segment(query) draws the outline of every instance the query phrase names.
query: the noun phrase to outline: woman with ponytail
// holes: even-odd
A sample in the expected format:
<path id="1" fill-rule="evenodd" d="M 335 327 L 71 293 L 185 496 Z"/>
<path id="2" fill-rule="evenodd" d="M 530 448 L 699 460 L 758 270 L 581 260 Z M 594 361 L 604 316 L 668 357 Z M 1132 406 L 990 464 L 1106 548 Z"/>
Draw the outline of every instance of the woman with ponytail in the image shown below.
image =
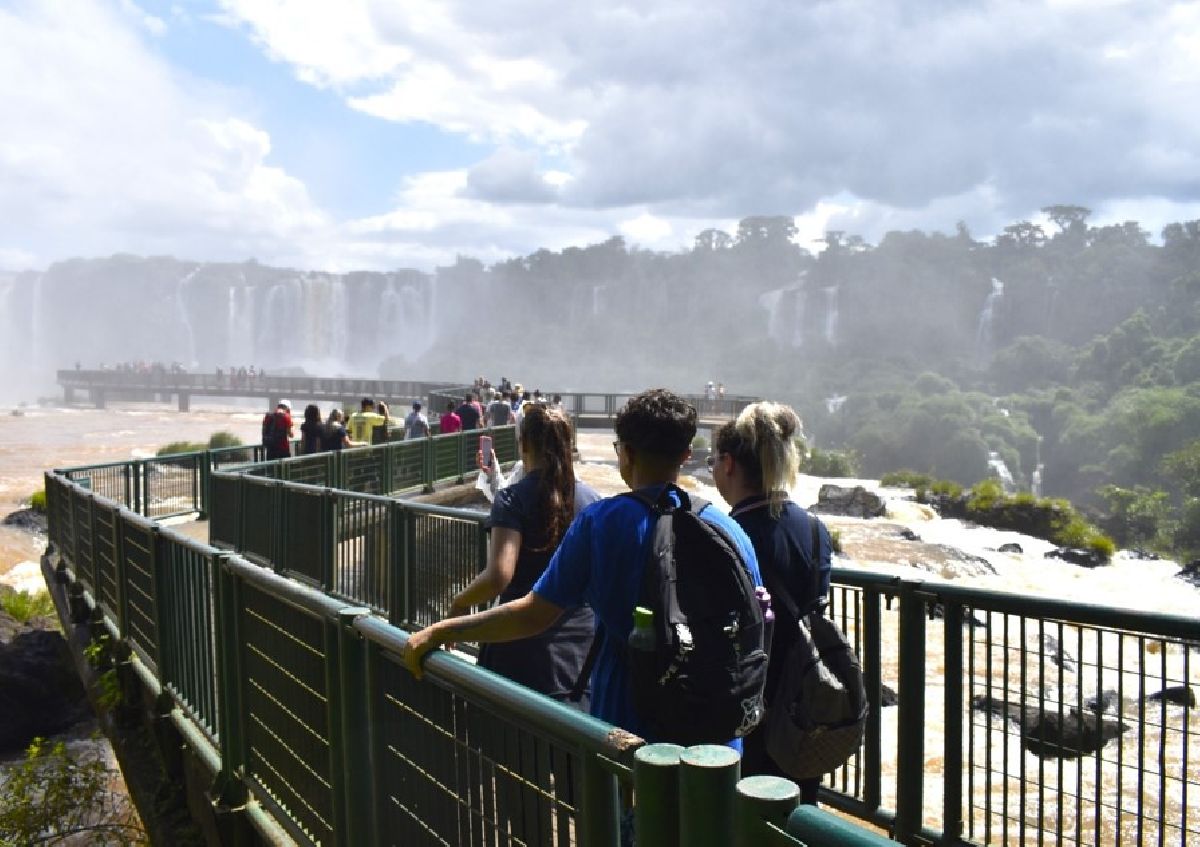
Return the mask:
<path id="1" fill-rule="evenodd" d="M 601 497 L 591 488 L 575 479 L 572 455 L 571 425 L 564 415 L 537 403 L 527 406 L 518 439 L 525 476 L 496 493 L 489 520 L 491 532 L 488 561 L 484 570 L 452 600 L 449 616 L 461 616 L 497 598 L 502 602 L 526 596 L 543 572 L 576 513 Z M 566 701 L 579 676 L 592 640 L 594 621 L 590 608 L 582 607 L 566 611 L 547 631 L 528 639 L 482 646 L 478 664 L 553 698 Z"/>
<path id="2" fill-rule="evenodd" d="M 789 498 L 788 491 L 795 485 L 800 455 L 796 442 L 801 426 L 798 415 L 787 405 L 761 401 L 745 408 L 734 421 L 727 422 L 715 432 L 712 456 L 709 460 L 717 490 L 732 507 L 730 515 L 741 525 L 753 544 L 765 585 L 773 597 L 785 590 L 802 614 L 829 593 L 832 547 L 829 533 L 821 521 Z M 798 623 L 790 617 L 783 602 L 773 602 L 776 619 L 765 693 L 769 709 Z M 742 775 L 786 775 L 767 754 L 761 726 L 745 738 Z M 801 802 L 816 804 L 819 779 L 801 781 Z"/>

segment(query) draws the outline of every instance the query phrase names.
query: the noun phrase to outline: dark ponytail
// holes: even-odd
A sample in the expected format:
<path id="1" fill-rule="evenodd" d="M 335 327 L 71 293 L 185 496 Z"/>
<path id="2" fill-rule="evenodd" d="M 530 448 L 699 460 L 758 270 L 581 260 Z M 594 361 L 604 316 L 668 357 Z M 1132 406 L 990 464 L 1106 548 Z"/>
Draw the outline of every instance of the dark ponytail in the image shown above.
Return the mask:
<path id="1" fill-rule="evenodd" d="M 572 454 L 571 424 L 562 413 L 539 404 L 532 404 L 526 408 L 521 427 L 521 440 L 526 449 L 538 457 L 541 467 L 537 494 L 539 504 L 547 517 L 547 539 L 545 545 L 535 549 L 542 551 L 555 549 L 574 517 L 575 505 L 575 478 Z"/>

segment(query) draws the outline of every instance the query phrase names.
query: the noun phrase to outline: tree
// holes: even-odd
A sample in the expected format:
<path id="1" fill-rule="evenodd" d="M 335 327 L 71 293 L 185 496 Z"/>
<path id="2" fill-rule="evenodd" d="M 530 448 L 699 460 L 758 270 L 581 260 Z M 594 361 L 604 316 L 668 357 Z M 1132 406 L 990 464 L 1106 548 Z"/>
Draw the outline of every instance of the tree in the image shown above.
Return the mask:
<path id="1" fill-rule="evenodd" d="M 1114 247 L 1121 246 L 1132 248 L 1142 248 L 1147 246 L 1150 233 L 1143 229 L 1136 221 L 1126 221 L 1126 222 L 1103 227 L 1093 228 L 1089 233 L 1090 239 L 1093 245 Z"/>
<path id="2" fill-rule="evenodd" d="M 739 245 L 743 245 L 758 242 L 776 245 L 791 244 L 798 231 L 793 218 L 789 216 L 753 216 L 742 219 L 739 223 L 736 240 Z"/>
<path id="3" fill-rule="evenodd" d="M 1195 440 L 1178 450 L 1164 456 L 1161 465 L 1163 473 L 1175 481 L 1184 494 L 1193 497 L 1200 497 L 1200 440 Z"/>
<path id="4" fill-rule="evenodd" d="M 725 250 L 732 246 L 733 240 L 729 234 L 721 230 L 710 228 L 698 234 L 695 238 L 694 249 L 699 252 L 715 252 Z"/>
<path id="5" fill-rule="evenodd" d="M 1034 248 L 1042 246 L 1046 240 L 1045 234 L 1041 227 L 1028 221 L 1021 221 L 1004 228 L 1003 234 L 996 237 L 996 247 Z"/>
<path id="6" fill-rule="evenodd" d="M 1076 232 L 1082 232 L 1086 230 L 1086 222 L 1091 214 L 1091 210 L 1081 206 L 1069 205 L 1053 205 L 1040 209 L 1053 222 L 1061 233 Z"/>
<path id="7" fill-rule="evenodd" d="M 127 799 L 110 788 L 114 775 L 99 754 L 74 754 L 60 741 L 52 744 L 39 737 L 30 744 L 25 760 L 11 768 L 0 786 L 0 844 L 53 844 L 84 843 L 117 847 L 149 844 L 142 825 Z"/>
<path id="8" fill-rule="evenodd" d="M 1140 486 L 1128 489 L 1113 485 L 1105 485 L 1099 492 L 1110 516 L 1102 522 L 1102 528 L 1123 546 L 1153 545 L 1156 540 L 1171 511 L 1168 492 L 1160 490 L 1153 490 Z"/>

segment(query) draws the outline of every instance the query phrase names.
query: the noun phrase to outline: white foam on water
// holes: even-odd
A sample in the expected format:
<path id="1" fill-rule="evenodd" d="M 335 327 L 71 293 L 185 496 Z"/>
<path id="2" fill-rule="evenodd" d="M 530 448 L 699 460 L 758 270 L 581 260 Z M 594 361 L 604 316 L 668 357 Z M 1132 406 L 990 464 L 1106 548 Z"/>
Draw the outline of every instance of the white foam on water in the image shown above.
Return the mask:
<path id="1" fill-rule="evenodd" d="M 11 587 L 17 591 L 33 594 L 46 590 L 46 586 L 40 564 L 32 561 L 23 561 L 15 565 L 6 572 L 0 575 L 0 582 Z"/>

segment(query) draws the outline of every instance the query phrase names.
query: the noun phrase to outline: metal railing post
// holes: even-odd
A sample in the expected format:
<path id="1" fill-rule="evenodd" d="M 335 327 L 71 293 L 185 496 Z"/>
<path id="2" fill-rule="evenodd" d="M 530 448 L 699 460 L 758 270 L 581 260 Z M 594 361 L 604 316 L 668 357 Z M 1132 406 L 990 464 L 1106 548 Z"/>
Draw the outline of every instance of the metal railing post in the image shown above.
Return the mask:
<path id="1" fill-rule="evenodd" d="M 460 484 L 464 482 L 467 465 L 466 448 L 466 437 L 460 432 L 457 436 L 457 453 L 456 481 Z"/>
<path id="2" fill-rule="evenodd" d="M 129 603 L 128 572 L 125 549 L 125 520 L 122 514 L 123 509 L 118 509 L 114 515 L 114 521 L 117 525 L 114 541 L 114 579 L 115 585 L 117 622 L 119 636 L 122 641 L 127 641 L 129 636 Z"/>
<path id="3" fill-rule="evenodd" d="M 407 512 L 399 501 L 391 503 L 388 549 L 387 611 L 389 624 L 400 626 L 405 622 L 404 611 L 406 607 L 408 595 L 407 566 L 408 537 Z"/>
<path id="4" fill-rule="evenodd" d="M 211 487 L 212 459 L 211 450 L 205 450 L 201 455 L 199 462 L 200 487 L 199 520 L 206 520 L 209 514 L 211 499 Z"/>
<path id="5" fill-rule="evenodd" d="M 202 492 L 202 465 L 203 453 L 193 455 L 191 466 L 191 501 L 194 509 L 202 514 L 204 512 Z"/>
<path id="6" fill-rule="evenodd" d="M 212 790 L 214 800 L 227 807 L 237 807 L 245 802 L 248 789 L 238 776 L 245 764 L 243 724 L 242 687 L 245 678 L 241 666 L 240 643 L 240 588 L 237 577 L 228 569 L 229 554 L 218 553 L 213 556 L 213 564 L 216 593 L 214 614 L 215 622 L 215 660 L 219 699 L 218 728 L 221 768 Z"/>
<path id="7" fill-rule="evenodd" d="M 416 614 L 415 583 L 414 585 L 417 560 L 416 513 L 410 510 L 404 510 L 402 523 L 404 527 L 403 563 L 399 580 L 403 583 L 403 602 L 401 619 L 405 626 L 412 625 L 415 621 Z"/>
<path id="8" fill-rule="evenodd" d="M 675 744 L 662 743 L 643 746 L 635 752 L 633 770 L 636 801 L 634 812 L 635 842 L 639 844 L 659 845 L 663 847 L 678 847 L 680 819 L 679 796 L 679 780 L 680 758 L 685 748 Z"/>
<path id="9" fill-rule="evenodd" d="M 270 514 L 271 539 L 268 546 L 269 552 L 269 560 L 274 571 L 281 574 L 284 570 L 285 532 L 284 486 L 285 482 L 275 479 L 269 485 L 270 494 L 268 507 Z"/>
<path id="10" fill-rule="evenodd" d="M 385 442 L 377 448 L 380 452 L 379 462 L 380 468 L 380 489 L 379 494 L 386 495 L 390 494 L 395 488 L 394 482 L 393 459 L 393 452 L 389 446 L 390 442 Z"/>
<path id="11" fill-rule="evenodd" d="M 330 486 L 341 490 L 345 490 L 345 481 L 347 477 L 347 472 L 346 467 L 348 463 L 348 458 L 344 449 L 336 451 L 336 466 L 335 479 L 331 481 Z"/>
<path id="12" fill-rule="evenodd" d="M 335 759 L 334 776 L 342 775 L 341 795 L 344 812 L 344 830 L 340 842 L 350 845 L 378 843 L 374 810 L 370 742 L 369 698 L 367 686 L 367 642 L 353 627 L 354 619 L 371 613 L 367 607 L 350 607 L 339 610 L 337 624 L 337 659 L 341 746 L 340 757 Z"/>
<path id="13" fill-rule="evenodd" d="M 965 670 L 963 659 L 963 636 L 964 613 L 963 606 L 958 601 L 948 600 L 944 602 L 944 666 L 945 670 L 943 804 L 943 843 L 950 845 L 959 843 L 962 827 L 963 694 Z"/>
<path id="14" fill-rule="evenodd" d="M 172 646 L 162 619 L 163 613 L 162 602 L 165 592 L 166 578 L 164 572 L 169 563 L 163 549 L 165 543 L 159 526 L 156 522 L 150 529 L 149 555 L 150 559 L 151 595 L 150 600 L 153 604 L 153 614 L 155 657 L 158 680 L 163 683 L 172 683 L 176 681 L 175 675 L 176 671 Z"/>
<path id="15" fill-rule="evenodd" d="M 691 847 L 727 847 L 734 842 L 734 796 L 740 773 L 740 755 L 730 747 L 721 745 L 698 745 L 686 749 L 681 755 L 679 786 L 679 843 Z"/>
<path id="16" fill-rule="evenodd" d="M 334 586 L 336 555 L 338 544 L 338 518 L 337 493 L 332 489 L 327 488 L 322 499 L 322 530 L 320 537 L 322 546 L 320 563 L 321 573 L 321 584 L 326 592 L 332 591 Z"/>
<path id="17" fill-rule="evenodd" d="M 922 582 L 902 579 L 899 591 L 899 631 L 898 724 L 896 790 L 897 803 L 894 838 L 905 844 L 912 844 L 922 828 L 923 806 L 925 707 L 925 606 L 917 591 Z"/>
<path id="18" fill-rule="evenodd" d="M 134 498 L 130 464 L 126 463 L 122 468 L 124 481 L 124 500 L 123 505 L 133 511 L 137 511 L 136 504 Z"/>
<path id="19" fill-rule="evenodd" d="M 784 828 L 790 815 L 799 804 L 799 787 L 793 782 L 784 778 L 769 776 L 751 776 L 737 782 L 735 801 L 735 817 L 736 827 L 734 847 L 760 847 L 768 837 L 767 828 L 770 824 Z"/>
<path id="20" fill-rule="evenodd" d="M 432 438 L 425 438 L 421 446 L 422 464 L 422 485 L 424 493 L 432 493 L 434 489 L 435 461 Z"/>
<path id="21" fill-rule="evenodd" d="M 882 764 L 882 717 L 881 713 L 882 659 L 882 632 L 881 609 L 882 596 L 878 590 L 873 588 L 864 588 L 862 592 L 863 603 L 864 651 L 862 663 L 869 710 L 865 732 L 863 756 L 863 767 L 866 775 L 863 800 L 866 807 L 873 811 L 880 807 L 882 800 L 881 772 Z"/>
<path id="22" fill-rule="evenodd" d="M 596 755 L 584 755 L 581 768 L 581 800 L 577 818 L 577 831 L 580 847 L 617 847 L 619 842 L 620 814 L 617 779 L 599 761 Z"/>

